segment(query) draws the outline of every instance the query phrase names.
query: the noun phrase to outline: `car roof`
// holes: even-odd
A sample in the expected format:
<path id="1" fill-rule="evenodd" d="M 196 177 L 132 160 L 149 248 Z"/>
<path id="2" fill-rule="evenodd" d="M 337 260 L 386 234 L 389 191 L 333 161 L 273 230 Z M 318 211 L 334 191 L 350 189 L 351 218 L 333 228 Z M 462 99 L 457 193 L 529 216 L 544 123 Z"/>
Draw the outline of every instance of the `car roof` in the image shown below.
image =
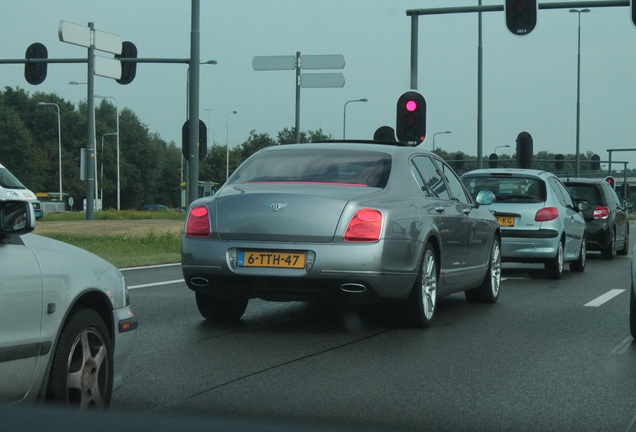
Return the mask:
<path id="1" fill-rule="evenodd" d="M 399 154 L 422 153 L 426 153 L 436 157 L 440 157 L 422 145 L 412 146 L 397 142 L 370 141 L 360 140 L 343 140 L 337 141 L 326 141 L 307 143 L 278 145 L 267 147 L 258 152 L 271 151 L 282 151 L 296 149 L 303 149 L 348 150 L 373 151 L 380 151 L 395 155 Z"/>
<path id="2" fill-rule="evenodd" d="M 489 176 L 495 174 L 510 176 L 532 176 L 544 178 L 550 176 L 554 176 L 554 174 L 548 171 L 531 169 L 511 168 L 488 168 L 486 169 L 478 169 L 469 171 L 463 174 L 462 177 L 475 176 Z"/>

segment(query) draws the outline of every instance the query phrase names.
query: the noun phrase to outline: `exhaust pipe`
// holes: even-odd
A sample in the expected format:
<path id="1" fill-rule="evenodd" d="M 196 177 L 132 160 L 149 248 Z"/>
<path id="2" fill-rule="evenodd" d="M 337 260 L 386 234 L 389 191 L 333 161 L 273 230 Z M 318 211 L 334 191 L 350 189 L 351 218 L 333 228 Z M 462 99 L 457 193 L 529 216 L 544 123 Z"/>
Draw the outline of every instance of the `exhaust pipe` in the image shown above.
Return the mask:
<path id="1" fill-rule="evenodd" d="M 209 285 L 209 281 L 205 278 L 199 277 L 194 277 L 190 279 L 190 284 L 194 286 L 201 287 L 206 287 Z"/>
<path id="2" fill-rule="evenodd" d="M 340 288 L 343 292 L 352 293 L 362 293 L 366 291 L 368 289 L 363 284 L 353 283 L 345 283 L 340 286 Z"/>

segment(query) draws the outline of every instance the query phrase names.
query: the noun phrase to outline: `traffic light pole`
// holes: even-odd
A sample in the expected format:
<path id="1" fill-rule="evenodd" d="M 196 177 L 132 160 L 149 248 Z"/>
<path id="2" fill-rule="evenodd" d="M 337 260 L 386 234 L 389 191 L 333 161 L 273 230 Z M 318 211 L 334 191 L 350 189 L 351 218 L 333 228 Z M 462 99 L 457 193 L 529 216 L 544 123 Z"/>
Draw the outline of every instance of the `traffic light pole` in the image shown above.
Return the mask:
<path id="1" fill-rule="evenodd" d="M 410 57 L 411 61 L 410 70 L 411 71 L 410 82 L 412 90 L 417 90 L 418 82 L 417 78 L 418 72 L 418 30 L 419 26 L 418 19 L 419 15 L 435 15 L 469 13 L 478 13 L 481 18 L 481 12 L 503 12 L 504 8 L 503 4 L 497 5 L 481 5 L 481 1 L 479 6 L 470 6 L 406 10 L 406 15 L 411 17 L 411 53 Z M 613 7 L 630 7 L 630 0 L 597 0 L 595 1 L 583 1 L 544 3 L 538 3 L 538 9 L 559 9 L 582 8 Z M 478 136 L 477 151 L 478 167 L 483 169 L 483 148 L 481 132 L 483 119 L 478 111 Z M 478 107 L 481 103 L 481 74 L 479 71 L 478 76 L 479 85 L 478 90 Z M 482 52 L 480 43 L 478 50 L 478 69 L 481 70 L 482 60 Z"/>

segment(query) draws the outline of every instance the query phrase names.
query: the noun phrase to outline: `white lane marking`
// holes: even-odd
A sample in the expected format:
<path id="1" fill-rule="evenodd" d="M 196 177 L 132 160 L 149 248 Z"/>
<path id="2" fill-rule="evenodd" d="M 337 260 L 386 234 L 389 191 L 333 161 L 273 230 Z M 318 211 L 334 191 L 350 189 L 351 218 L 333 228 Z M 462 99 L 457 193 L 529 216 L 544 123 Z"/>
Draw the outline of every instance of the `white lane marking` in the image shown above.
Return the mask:
<path id="1" fill-rule="evenodd" d="M 624 354 L 631 346 L 633 341 L 632 337 L 627 337 L 627 338 L 614 348 L 612 349 L 611 353 L 614 354 L 621 355 L 619 354 Z"/>
<path id="2" fill-rule="evenodd" d="M 128 289 L 135 289 L 149 287 L 166 285 L 178 283 L 183 283 L 185 279 L 177 279 L 179 280 L 166 281 L 154 283 L 145 284 L 132 286 L 128 286 Z"/>
<path id="3" fill-rule="evenodd" d="M 147 269 L 157 268 L 173 266 L 181 265 L 181 263 L 172 263 L 168 264 L 164 264 L 148 266 L 135 267 L 123 268 L 118 269 L 123 272 L 124 271 L 132 270 Z"/>
<path id="4" fill-rule="evenodd" d="M 625 289 L 613 289 L 586 304 L 583 306 L 590 307 L 598 307 L 625 291 Z"/>

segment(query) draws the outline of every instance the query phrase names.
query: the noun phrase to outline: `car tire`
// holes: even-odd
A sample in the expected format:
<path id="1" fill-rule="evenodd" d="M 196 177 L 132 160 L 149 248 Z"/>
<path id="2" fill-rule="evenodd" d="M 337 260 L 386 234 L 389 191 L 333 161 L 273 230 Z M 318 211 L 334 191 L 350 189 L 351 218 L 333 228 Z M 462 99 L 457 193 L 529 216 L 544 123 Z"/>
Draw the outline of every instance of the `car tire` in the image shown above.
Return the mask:
<path id="1" fill-rule="evenodd" d="M 555 257 L 549 260 L 545 264 L 545 270 L 549 278 L 554 279 L 559 279 L 562 277 L 564 262 L 564 256 L 563 241 L 559 241 L 558 247 L 556 252 Z"/>
<path id="2" fill-rule="evenodd" d="M 610 241 L 608 245 L 600 251 L 603 258 L 608 260 L 612 260 L 615 258 L 616 254 L 616 234 L 615 230 L 612 229 L 611 233 L 610 234 Z"/>
<path id="3" fill-rule="evenodd" d="M 636 297 L 634 294 L 634 290 L 633 281 L 630 290 L 630 331 L 633 338 L 636 339 Z"/>
<path id="4" fill-rule="evenodd" d="M 587 251 L 586 246 L 586 237 L 584 236 L 582 240 L 579 257 L 578 259 L 570 264 L 570 270 L 576 272 L 584 272 L 586 265 L 586 255 Z"/>
<path id="5" fill-rule="evenodd" d="M 195 292 L 196 302 L 200 314 L 205 318 L 210 320 L 227 321 L 238 321 L 243 315 L 246 310 L 248 302 L 248 299 L 225 298 L 199 292 Z"/>
<path id="6" fill-rule="evenodd" d="M 110 403 L 113 385 L 113 346 L 110 334 L 102 317 L 95 311 L 91 309 L 80 309 L 70 317 L 64 326 L 55 349 L 46 394 L 46 400 L 76 408 L 98 407 L 103 408 L 107 407 Z"/>
<path id="7" fill-rule="evenodd" d="M 485 279 L 479 287 L 465 291 L 465 296 L 468 302 L 475 303 L 496 303 L 499 295 L 501 279 L 501 256 L 500 239 L 495 237 L 492 245 L 488 270 Z"/>
<path id="8" fill-rule="evenodd" d="M 629 251 L 629 228 L 626 229 L 624 241 L 623 248 L 617 251 L 617 255 L 624 256 L 628 255 Z"/>
<path id="9" fill-rule="evenodd" d="M 429 243 L 427 243 L 419 264 L 419 270 L 411 292 L 408 298 L 402 305 L 400 314 L 407 326 L 415 328 L 425 328 L 430 326 L 433 320 L 435 314 L 437 302 L 437 288 L 439 280 L 439 269 L 437 256 L 434 247 Z"/>

